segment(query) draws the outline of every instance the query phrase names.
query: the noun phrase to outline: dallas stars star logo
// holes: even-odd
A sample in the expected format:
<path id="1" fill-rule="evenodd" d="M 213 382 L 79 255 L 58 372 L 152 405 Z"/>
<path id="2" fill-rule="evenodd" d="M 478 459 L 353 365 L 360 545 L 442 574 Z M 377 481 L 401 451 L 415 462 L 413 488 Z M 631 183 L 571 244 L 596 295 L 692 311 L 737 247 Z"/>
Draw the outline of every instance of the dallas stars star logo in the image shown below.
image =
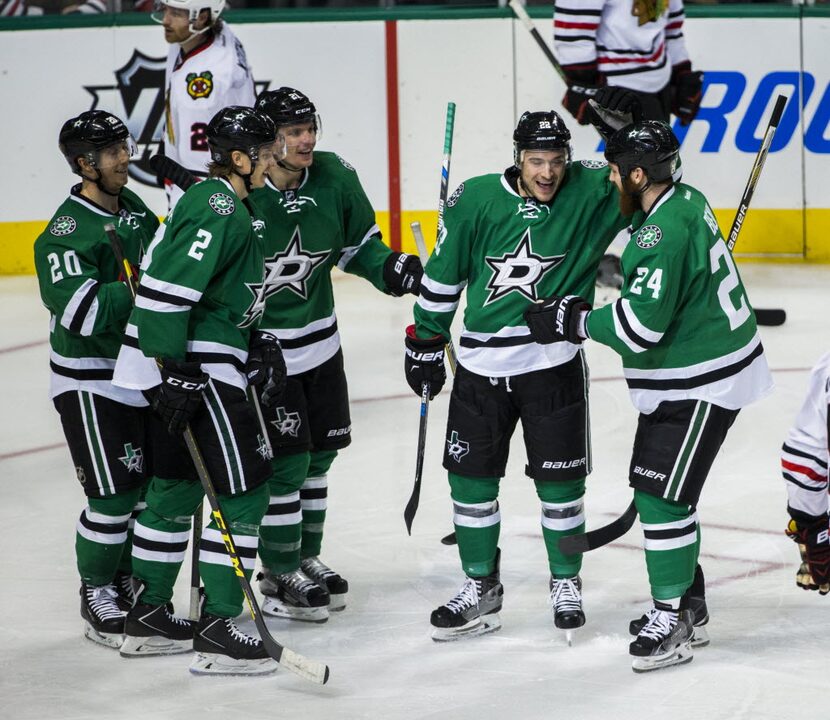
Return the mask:
<path id="1" fill-rule="evenodd" d="M 457 431 L 453 430 L 449 440 L 447 440 L 447 451 L 449 455 L 459 463 L 463 457 L 469 453 L 469 443 L 460 439 Z"/>
<path id="2" fill-rule="evenodd" d="M 242 327 L 249 325 L 262 313 L 266 300 L 285 288 L 292 291 L 304 300 L 308 297 L 307 283 L 314 269 L 325 261 L 331 251 L 310 252 L 303 250 L 299 225 L 295 230 L 289 243 L 285 250 L 265 259 L 265 277 L 263 283 L 247 283 L 247 288 L 254 294 L 254 299 L 246 312 Z"/>
<path id="3" fill-rule="evenodd" d="M 143 454 L 140 447 L 134 449 L 131 443 L 124 444 L 125 455 L 118 458 L 126 467 L 128 473 L 134 471 L 140 473 L 143 468 Z"/>
<path id="4" fill-rule="evenodd" d="M 281 435 L 289 435 L 296 438 L 301 424 L 301 420 L 298 412 L 286 412 L 285 408 L 281 406 L 276 409 L 277 419 L 270 422 L 274 425 Z"/>
<path id="5" fill-rule="evenodd" d="M 531 233 L 528 227 L 514 252 L 505 254 L 500 258 L 485 257 L 485 262 L 494 270 L 486 288 L 491 292 L 483 305 L 487 305 L 515 291 L 532 301 L 538 300 L 537 286 L 545 273 L 559 265 L 565 259 L 565 254 L 547 257 L 533 253 L 531 246 Z"/>

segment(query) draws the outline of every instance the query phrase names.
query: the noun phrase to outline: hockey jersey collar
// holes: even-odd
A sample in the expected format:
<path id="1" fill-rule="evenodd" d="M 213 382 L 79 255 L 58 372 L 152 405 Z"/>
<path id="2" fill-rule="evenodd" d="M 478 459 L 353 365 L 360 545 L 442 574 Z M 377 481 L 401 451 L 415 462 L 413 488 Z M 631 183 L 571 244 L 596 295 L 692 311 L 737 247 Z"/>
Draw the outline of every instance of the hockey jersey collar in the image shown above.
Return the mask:
<path id="1" fill-rule="evenodd" d="M 80 194 L 82 184 L 77 184 L 72 187 L 70 191 L 70 195 L 69 199 L 77 203 L 86 208 L 93 213 L 107 217 L 115 217 L 118 213 L 113 213 L 94 202 L 88 198 Z M 119 212 L 120 210 L 121 203 L 119 197 Z"/>
<path id="2" fill-rule="evenodd" d="M 174 71 L 178 70 L 185 62 L 211 47 L 216 38 L 216 34 L 211 31 L 207 40 L 187 53 L 180 51 L 175 64 Z"/>
<path id="3" fill-rule="evenodd" d="M 304 168 L 302 178 L 297 188 L 291 188 L 290 191 L 295 193 L 304 187 L 309 177 L 310 168 Z M 266 176 L 265 181 L 266 186 L 270 188 L 270 189 L 283 195 L 290 190 L 282 191 L 273 183 L 270 177 Z"/>

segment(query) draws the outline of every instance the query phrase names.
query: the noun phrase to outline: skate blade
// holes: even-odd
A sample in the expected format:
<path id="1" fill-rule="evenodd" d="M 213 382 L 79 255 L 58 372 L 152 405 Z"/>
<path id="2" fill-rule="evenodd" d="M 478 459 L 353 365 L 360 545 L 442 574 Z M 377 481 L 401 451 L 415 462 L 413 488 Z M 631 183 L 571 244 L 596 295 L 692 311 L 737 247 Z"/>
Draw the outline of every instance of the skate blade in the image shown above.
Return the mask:
<path id="1" fill-rule="evenodd" d="M 635 657 L 632 662 L 632 670 L 636 673 L 644 673 L 653 671 L 676 665 L 686 664 L 692 661 L 694 657 L 689 642 L 679 646 L 670 652 L 661 656 L 645 657 Z"/>
<path id="2" fill-rule="evenodd" d="M 693 635 L 691 641 L 691 647 L 693 648 L 706 647 L 710 642 L 708 631 L 702 626 L 695 626 L 693 629 Z"/>
<path id="3" fill-rule="evenodd" d="M 306 608 L 288 605 L 276 598 L 266 596 L 262 606 L 262 612 L 267 616 L 305 622 L 321 624 L 327 622 L 329 618 L 329 607 Z"/>
<path id="4" fill-rule="evenodd" d="M 88 639 L 95 643 L 109 648 L 118 650 L 123 645 L 125 635 L 117 633 L 102 633 L 96 630 L 87 622 L 84 628 L 84 636 Z"/>
<path id="5" fill-rule="evenodd" d="M 123 644 L 120 649 L 121 656 L 127 658 L 147 656 L 157 656 L 187 653 L 192 651 L 192 637 L 185 640 L 175 640 L 159 636 L 143 637 L 126 636 Z"/>
<path id="6" fill-rule="evenodd" d="M 491 633 L 497 631 L 502 627 L 498 613 L 491 613 L 478 619 L 471 624 L 458 628 L 453 629 L 449 628 L 433 628 L 432 639 L 436 642 L 452 642 L 457 640 L 469 638 Z"/>
<path id="7" fill-rule="evenodd" d="M 328 612 L 339 612 L 345 609 L 346 605 L 346 592 L 341 594 L 330 594 L 330 602 L 328 606 Z"/>
<path id="8" fill-rule="evenodd" d="M 199 675 L 237 675 L 255 676 L 272 674 L 277 670 L 278 666 L 276 662 L 270 658 L 259 659 L 255 660 L 235 659 L 225 655 L 204 653 L 197 653 L 190 665 L 189 669 L 192 674 Z"/>

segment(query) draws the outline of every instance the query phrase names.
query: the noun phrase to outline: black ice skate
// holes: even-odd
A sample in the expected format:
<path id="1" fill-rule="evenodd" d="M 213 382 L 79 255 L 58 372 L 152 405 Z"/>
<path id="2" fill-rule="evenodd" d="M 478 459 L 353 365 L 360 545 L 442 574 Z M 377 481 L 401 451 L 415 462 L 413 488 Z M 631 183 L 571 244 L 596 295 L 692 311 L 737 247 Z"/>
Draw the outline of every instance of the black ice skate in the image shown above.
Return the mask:
<path id="1" fill-rule="evenodd" d="M 244 675 L 264 675 L 276 671 L 277 663 L 269 657 L 261 640 L 246 634 L 239 629 L 232 618 L 222 618 L 207 613 L 203 613 L 196 627 L 193 637 L 193 650 L 197 653 L 190 667 L 190 671 L 195 674 Z"/>
<path id="2" fill-rule="evenodd" d="M 574 629 L 581 627 L 585 624 L 585 615 L 582 608 L 581 579 L 578 575 L 570 578 L 559 579 L 551 577 L 549 585 L 550 589 L 549 602 L 554 614 L 554 623 L 556 627 L 565 631 L 566 641 L 570 647 L 572 643 L 572 634 Z"/>
<path id="3" fill-rule="evenodd" d="M 274 574 L 266 569 L 257 576 L 260 590 L 265 597 L 262 608 L 263 613 L 271 616 L 308 622 L 323 623 L 327 621 L 329 616 L 328 606 L 330 601 L 329 592 L 315 583 L 300 569 L 288 573 Z"/>
<path id="4" fill-rule="evenodd" d="M 130 574 L 118 571 L 113 582 L 117 593 L 116 602 L 121 610 L 128 612 L 134 604 L 137 598 L 139 582 Z"/>
<path id="5" fill-rule="evenodd" d="M 92 641 L 105 646 L 116 649 L 120 648 L 124 639 L 124 626 L 125 612 L 117 605 L 117 591 L 113 584 L 94 587 L 82 582 L 80 591 L 81 603 L 80 613 L 85 622 L 84 635 Z"/>
<path id="6" fill-rule="evenodd" d="M 346 596 L 349 587 L 347 580 L 323 563 L 316 556 L 306 558 L 301 561 L 301 570 L 316 584 L 328 591 L 330 598 L 328 609 L 331 612 L 343 610 L 346 605 Z"/>
<path id="7" fill-rule="evenodd" d="M 432 612 L 430 621 L 433 628 L 432 639 L 438 642 L 452 641 L 463 638 L 481 635 L 499 630 L 501 626 L 499 614 L 502 607 L 503 589 L 499 576 L 499 556 L 497 555 L 495 572 L 485 577 L 467 577 L 458 594 L 447 603 Z"/>
<path id="8" fill-rule="evenodd" d="M 123 657 L 166 655 L 191 652 L 194 628 L 192 622 L 172 615 L 172 605 L 154 605 L 144 604 L 139 600 L 127 615 L 125 623 L 125 639 L 120 651 Z"/>
<path id="9" fill-rule="evenodd" d="M 647 621 L 633 642 L 629 645 L 629 652 L 633 656 L 632 669 L 637 673 L 647 672 L 675 665 L 691 662 L 693 658 L 691 647 L 692 627 L 692 619 L 690 610 L 674 610 L 661 603 L 655 602 L 655 606 L 647 614 Z"/>

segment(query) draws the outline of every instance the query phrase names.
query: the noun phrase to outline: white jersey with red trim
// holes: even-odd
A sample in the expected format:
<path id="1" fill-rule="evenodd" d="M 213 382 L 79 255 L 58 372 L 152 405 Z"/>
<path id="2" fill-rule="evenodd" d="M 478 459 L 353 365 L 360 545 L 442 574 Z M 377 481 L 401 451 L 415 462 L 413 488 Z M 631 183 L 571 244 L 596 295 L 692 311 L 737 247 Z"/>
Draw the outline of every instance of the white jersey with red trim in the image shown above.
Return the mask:
<path id="1" fill-rule="evenodd" d="M 783 446 L 781 456 L 782 473 L 787 485 L 788 507 L 813 516 L 820 516 L 828 511 L 828 404 L 830 400 L 830 352 L 821 358 L 811 372 L 808 393 Z"/>
<path id="2" fill-rule="evenodd" d="M 685 15 L 682 0 L 658 0 L 655 20 L 637 16 L 635 10 L 646 14 L 645 3 L 640 0 L 554 0 L 554 46 L 556 57 L 561 65 L 589 65 L 596 63 L 598 71 L 608 84 L 648 93 L 659 92 L 669 83 L 672 66 L 689 59 L 682 31 Z"/>
<path id="3" fill-rule="evenodd" d="M 166 103 L 165 154 L 195 175 L 205 176 L 210 158 L 206 133 L 209 121 L 222 108 L 232 105 L 253 106 L 255 99 L 254 81 L 243 46 L 223 21 L 220 32 L 185 56 L 178 45 L 171 46 L 168 56 L 166 72 Z M 175 185 L 167 184 L 169 207 L 174 206 L 183 193 Z"/>

